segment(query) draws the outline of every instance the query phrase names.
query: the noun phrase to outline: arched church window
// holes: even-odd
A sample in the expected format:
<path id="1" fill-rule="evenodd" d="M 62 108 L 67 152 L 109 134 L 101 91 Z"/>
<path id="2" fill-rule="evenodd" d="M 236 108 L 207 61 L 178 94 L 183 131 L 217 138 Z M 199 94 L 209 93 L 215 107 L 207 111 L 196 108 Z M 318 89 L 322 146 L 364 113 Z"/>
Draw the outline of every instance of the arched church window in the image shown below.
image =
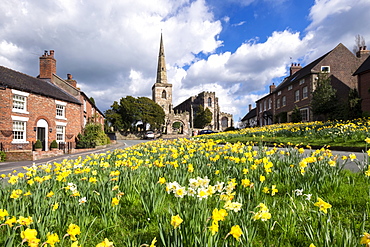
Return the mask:
<path id="1" fill-rule="evenodd" d="M 208 107 L 212 107 L 212 99 L 210 96 L 208 99 Z"/>
<path id="2" fill-rule="evenodd" d="M 166 99 L 167 95 L 166 97 L 166 91 L 164 89 L 162 92 L 162 98 Z"/>

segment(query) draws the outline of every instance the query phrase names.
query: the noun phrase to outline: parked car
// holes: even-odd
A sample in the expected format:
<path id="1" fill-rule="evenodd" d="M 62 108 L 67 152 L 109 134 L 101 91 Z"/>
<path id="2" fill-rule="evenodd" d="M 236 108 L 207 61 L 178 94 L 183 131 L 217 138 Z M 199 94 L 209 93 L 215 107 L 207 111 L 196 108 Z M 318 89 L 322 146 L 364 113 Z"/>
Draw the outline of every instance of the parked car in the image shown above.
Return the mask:
<path id="1" fill-rule="evenodd" d="M 199 133 L 199 135 L 206 134 L 217 133 L 215 131 L 211 130 L 201 130 Z"/>
<path id="2" fill-rule="evenodd" d="M 144 138 L 147 139 L 154 139 L 155 137 L 155 135 L 153 131 L 146 131 L 145 135 L 144 133 Z"/>

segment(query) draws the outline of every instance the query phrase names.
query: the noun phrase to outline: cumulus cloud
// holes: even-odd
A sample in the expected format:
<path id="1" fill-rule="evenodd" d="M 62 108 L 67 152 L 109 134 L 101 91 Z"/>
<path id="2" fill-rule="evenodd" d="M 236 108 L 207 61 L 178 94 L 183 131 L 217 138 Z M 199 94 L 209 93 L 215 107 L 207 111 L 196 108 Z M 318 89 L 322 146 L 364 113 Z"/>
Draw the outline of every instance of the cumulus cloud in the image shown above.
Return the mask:
<path id="1" fill-rule="evenodd" d="M 291 30 L 287 27 L 273 32 L 266 37 L 260 37 L 238 44 L 234 50 L 220 49 L 228 46 L 219 38 L 225 24 L 230 29 L 230 13 L 224 13 L 220 19 L 215 18 L 213 5 L 205 0 L 130 0 L 124 1 L 72 0 L 38 1 L 2 0 L 0 4 L 0 64 L 33 76 L 38 74 L 38 57 L 42 55 L 44 50 L 55 50 L 58 76 L 65 77 L 67 73 L 72 74 L 83 91 L 94 98 L 101 110 L 107 110 L 113 102 L 128 95 L 151 97 L 151 87 L 155 81 L 160 35 L 163 32 L 169 83 L 173 84 L 174 105 L 203 91 L 216 91 L 222 111 L 235 114 L 235 121 L 247 113 L 249 105 L 265 94 L 269 84 L 286 76 L 290 63 L 298 60 L 307 63 L 329 51 L 341 42 L 351 49 L 357 34 L 363 35 L 366 40 L 370 40 L 368 14 L 370 4 L 369 0 L 316 0 L 310 10 L 309 19 L 310 23 L 305 30 Z M 244 8 L 248 8 L 259 2 L 254 0 L 216 0 L 211 3 L 234 4 Z M 271 1 L 272 4 L 282 4 L 288 0 Z"/>

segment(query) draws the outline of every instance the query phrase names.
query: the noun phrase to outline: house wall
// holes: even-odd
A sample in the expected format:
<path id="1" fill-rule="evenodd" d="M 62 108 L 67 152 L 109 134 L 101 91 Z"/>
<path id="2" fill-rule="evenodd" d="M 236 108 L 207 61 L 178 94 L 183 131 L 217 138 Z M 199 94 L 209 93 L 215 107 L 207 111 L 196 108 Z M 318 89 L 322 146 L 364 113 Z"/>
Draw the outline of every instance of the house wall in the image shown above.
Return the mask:
<path id="1" fill-rule="evenodd" d="M 39 120 L 44 119 L 47 123 L 47 150 L 52 141 L 56 139 L 56 125 L 65 125 L 65 141 L 70 142 L 74 142 L 74 138 L 82 129 L 81 119 L 77 117 L 80 113 L 80 105 L 72 103 L 65 102 L 65 119 L 57 118 L 56 113 L 56 103 L 55 99 L 50 98 L 30 93 L 27 98 L 27 102 L 26 113 L 13 112 L 13 93 L 11 89 L 8 88 L 4 90 L 0 90 L 0 98 L 1 96 L 0 105 L 0 142 L 2 143 L 5 150 L 32 150 L 32 143 L 36 141 L 37 138 L 35 129 Z M 12 133 L 13 127 L 13 119 L 18 117 L 22 117 L 26 119 L 26 143 L 13 143 L 13 137 Z"/>
<path id="2" fill-rule="evenodd" d="M 358 75 L 358 89 L 360 97 L 362 100 L 362 111 L 370 115 L 370 75 L 370 71 L 366 71 L 368 72 Z"/>

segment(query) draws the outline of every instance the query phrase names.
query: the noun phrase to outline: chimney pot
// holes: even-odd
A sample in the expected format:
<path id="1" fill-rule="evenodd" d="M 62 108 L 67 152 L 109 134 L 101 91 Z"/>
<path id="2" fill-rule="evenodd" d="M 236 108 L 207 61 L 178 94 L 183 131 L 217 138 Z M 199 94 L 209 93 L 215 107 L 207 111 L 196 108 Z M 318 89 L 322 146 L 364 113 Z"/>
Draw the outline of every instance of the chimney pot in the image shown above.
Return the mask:
<path id="1" fill-rule="evenodd" d="M 70 80 L 73 78 L 71 74 L 67 74 L 67 79 Z"/>
<path id="2" fill-rule="evenodd" d="M 252 104 L 249 104 L 249 111 L 253 110 L 252 109 Z"/>

